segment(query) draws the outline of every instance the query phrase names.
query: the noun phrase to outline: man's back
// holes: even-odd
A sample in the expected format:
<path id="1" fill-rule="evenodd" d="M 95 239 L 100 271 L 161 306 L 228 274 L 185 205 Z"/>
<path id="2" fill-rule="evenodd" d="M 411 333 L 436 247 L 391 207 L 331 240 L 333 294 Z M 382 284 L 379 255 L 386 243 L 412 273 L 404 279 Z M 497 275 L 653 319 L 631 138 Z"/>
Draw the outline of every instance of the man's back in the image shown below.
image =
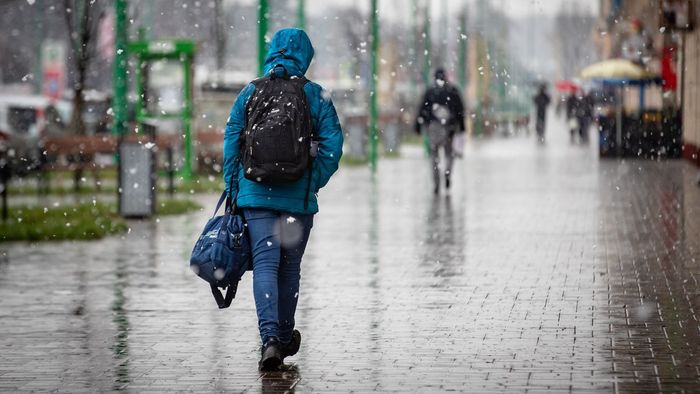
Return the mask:
<path id="1" fill-rule="evenodd" d="M 427 89 L 419 112 L 419 116 L 425 124 L 436 122 L 451 128 L 455 127 L 463 129 L 464 115 L 463 103 L 459 91 L 451 84 L 445 82 L 442 84 L 436 84 Z M 445 108 L 449 113 L 446 119 L 440 119 L 439 112 L 435 110 L 440 107 Z"/>
<path id="2" fill-rule="evenodd" d="M 238 175 L 239 183 L 238 206 L 242 208 L 260 208 L 279 209 L 288 212 L 311 214 L 318 212 L 317 200 L 315 195 L 328 181 L 337 168 L 342 151 L 343 137 L 336 111 L 328 94 L 324 92 L 321 86 L 308 80 L 303 87 L 308 103 L 314 136 L 318 143 L 318 155 L 314 158 L 312 169 L 305 178 L 297 181 L 270 185 L 247 179 L 243 174 Z M 292 77 L 303 77 L 311 62 L 314 51 L 306 34 L 298 29 L 283 29 L 275 35 L 275 39 L 270 44 L 269 53 L 264 65 L 265 74 L 268 75 L 279 66 L 283 69 L 281 73 Z M 255 84 L 251 83 L 242 90 L 233 106 L 224 135 L 224 176 L 227 191 L 235 171 L 234 160 L 239 153 L 240 136 L 246 123 L 246 109 L 249 99 L 256 90 Z"/>

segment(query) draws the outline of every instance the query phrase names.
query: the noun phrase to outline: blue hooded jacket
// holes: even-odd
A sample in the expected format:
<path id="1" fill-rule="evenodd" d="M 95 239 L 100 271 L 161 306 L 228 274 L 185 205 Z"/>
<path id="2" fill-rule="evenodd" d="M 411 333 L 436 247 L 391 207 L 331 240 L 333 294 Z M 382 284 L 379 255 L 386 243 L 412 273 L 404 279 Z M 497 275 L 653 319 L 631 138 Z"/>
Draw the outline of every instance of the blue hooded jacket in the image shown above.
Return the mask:
<path id="1" fill-rule="evenodd" d="M 256 88 L 251 82 L 239 94 L 233 105 L 225 130 L 224 139 L 224 178 L 227 192 L 233 173 L 237 173 L 238 184 L 237 205 L 242 208 L 263 208 L 301 214 L 313 214 L 319 211 L 316 194 L 329 180 L 331 176 L 337 169 L 342 154 L 343 136 L 338 117 L 330 96 L 320 85 L 309 81 L 304 87 L 311 114 L 314 133 L 319 140 L 318 153 L 313 162 L 311 171 L 295 182 L 274 185 L 255 182 L 245 178 L 240 165 L 234 170 L 234 163 L 239 151 L 239 137 L 245 125 L 245 110 L 247 102 Z M 278 31 L 272 38 L 264 66 L 264 72 L 266 76 L 277 66 L 281 66 L 292 76 L 303 76 L 309 67 L 314 54 L 314 50 L 307 34 L 301 29 L 289 28 Z M 307 192 L 308 176 L 312 176 L 308 204 L 305 210 L 304 203 Z"/>

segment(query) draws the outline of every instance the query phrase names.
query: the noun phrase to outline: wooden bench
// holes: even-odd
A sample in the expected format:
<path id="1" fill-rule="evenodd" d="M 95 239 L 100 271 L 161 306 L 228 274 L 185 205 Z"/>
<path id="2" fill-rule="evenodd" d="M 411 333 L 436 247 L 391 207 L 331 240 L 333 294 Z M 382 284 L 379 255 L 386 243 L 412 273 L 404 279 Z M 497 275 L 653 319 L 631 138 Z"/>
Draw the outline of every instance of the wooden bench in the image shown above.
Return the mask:
<path id="1" fill-rule="evenodd" d="M 98 155 L 113 155 L 117 153 L 119 142 L 119 138 L 113 135 L 83 136 L 66 135 L 48 137 L 43 140 L 45 161 L 39 170 L 40 174 L 52 171 L 74 171 L 74 190 L 78 192 L 83 171 L 91 171 L 95 180 L 95 189 L 100 190 L 101 184 L 98 171 L 108 168 L 115 168 L 114 163 L 111 159 L 109 164 L 95 162 Z M 157 136 L 155 143 L 158 152 L 166 152 L 180 143 L 181 136 L 172 134 L 164 134 Z M 148 136 L 129 135 L 123 140 L 132 142 L 153 143 Z M 43 185 L 48 193 L 48 183 Z"/>

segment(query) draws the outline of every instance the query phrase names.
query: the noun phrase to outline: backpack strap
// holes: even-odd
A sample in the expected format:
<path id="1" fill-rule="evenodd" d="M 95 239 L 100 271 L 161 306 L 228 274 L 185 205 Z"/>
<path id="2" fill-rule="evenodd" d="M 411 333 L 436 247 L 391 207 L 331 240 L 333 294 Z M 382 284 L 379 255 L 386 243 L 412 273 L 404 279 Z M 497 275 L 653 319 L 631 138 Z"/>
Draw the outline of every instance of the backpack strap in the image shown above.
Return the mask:
<path id="1" fill-rule="evenodd" d="M 316 157 L 311 157 L 309 163 L 309 174 L 304 201 L 304 210 L 308 209 L 309 198 L 310 194 L 310 190 L 313 174 L 313 163 Z M 303 75 L 295 78 L 301 86 L 302 92 L 305 96 L 304 86 L 310 81 Z M 313 124 L 311 124 L 311 139 L 310 143 L 316 138 L 316 134 L 313 128 Z M 308 97 L 306 100 L 308 108 Z M 307 109 L 310 111 L 310 108 Z"/>
<path id="2" fill-rule="evenodd" d="M 311 181 L 313 176 L 313 170 L 312 172 L 313 166 L 313 162 L 314 162 L 313 158 L 311 158 L 309 164 L 309 174 L 307 182 L 306 192 L 304 202 L 304 210 L 308 209 L 308 207 L 310 192 Z"/>
<path id="3" fill-rule="evenodd" d="M 235 297 L 237 291 L 238 281 L 229 285 L 226 291 L 225 298 L 221 292 L 216 285 L 210 284 L 211 290 L 219 308 L 220 309 L 224 309 L 229 307 Z"/>

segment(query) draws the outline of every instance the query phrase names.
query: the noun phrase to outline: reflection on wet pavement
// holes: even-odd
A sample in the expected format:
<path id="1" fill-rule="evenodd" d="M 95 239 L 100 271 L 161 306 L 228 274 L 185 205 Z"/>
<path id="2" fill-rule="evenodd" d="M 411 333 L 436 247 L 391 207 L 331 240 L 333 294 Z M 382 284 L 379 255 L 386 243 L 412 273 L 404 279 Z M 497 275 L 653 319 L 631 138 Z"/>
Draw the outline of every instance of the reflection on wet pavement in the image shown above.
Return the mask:
<path id="1" fill-rule="evenodd" d="M 283 366 L 281 371 L 269 372 L 263 373 L 261 377 L 262 387 L 262 392 L 266 394 L 273 394 L 278 393 L 291 394 L 295 393 L 295 388 L 301 379 L 301 375 L 296 367 Z"/>
<path id="2" fill-rule="evenodd" d="M 189 251 L 217 196 L 201 197 L 205 212 L 161 219 L 159 223 L 133 221 L 129 234 L 89 243 L 6 244 L 0 247 L 0 350 L 0 392 L 31 391 L 93 392 L 98 391 L 339 392 L 545 391 L 694 392 L 700 384 L 700 333 L 697 319 L 700 234 L 700 191 L 693 183 L 694 169 L 684 162 L 599 161 L 587 147 L 569 145 L 554 138 L 543 147 L 523 138 L 475 142 L 455 168 L 454 188 L 449 195 L 432 196 L 428 164 L 419 149 L 406 149 L 401 159 L 381 160 L 377 179 L 372 180 L 366 168 L 344 168 L 320 197 L 321 206 L 302 267 L 302 285 L 297 321 L 304 338 L 299 354 L 288 359 L 288 370 L 262 374 L 257 371 L 259 346 L 250 275 L 245 277 L 231 309 L 219 311 L 205 285 L 186 268 Z"/>

